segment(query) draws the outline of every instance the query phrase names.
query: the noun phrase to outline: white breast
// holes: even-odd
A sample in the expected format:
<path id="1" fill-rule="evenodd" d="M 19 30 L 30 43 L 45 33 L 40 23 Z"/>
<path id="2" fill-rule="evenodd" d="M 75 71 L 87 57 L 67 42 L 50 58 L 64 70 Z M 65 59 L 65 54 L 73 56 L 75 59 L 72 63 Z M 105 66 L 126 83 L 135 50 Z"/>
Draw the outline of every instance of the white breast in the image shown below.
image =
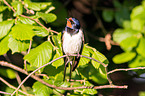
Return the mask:
<path id="1" fill-rule="evenodd" d="M 63 40 L 63 50 L 65 54 L 72 54 L 79 53 L 82 45 L 83 34 L 82 30 L 78 30 L 80 31 L 78 33 L 71 36 L 69 33 L 65 32 L 64 31 Z"/>

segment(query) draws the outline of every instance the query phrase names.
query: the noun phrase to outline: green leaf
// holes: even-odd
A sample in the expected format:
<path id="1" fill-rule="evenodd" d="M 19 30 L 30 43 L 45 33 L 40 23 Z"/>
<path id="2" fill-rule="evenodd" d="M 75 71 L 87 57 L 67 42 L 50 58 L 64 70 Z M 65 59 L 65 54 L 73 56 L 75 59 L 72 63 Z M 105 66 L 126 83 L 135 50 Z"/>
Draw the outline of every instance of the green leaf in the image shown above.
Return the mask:
<path id="1" fill-rule="evenodd" d="M 59 48 L 59 52 L 62 52 L 61 47 L 62 49 L 61 44 L 62 46 L 61 41 L 61 33 L 56 34 L 58 35 L 53 35 L 52 38 L 54 45 L 58 47 Z"/>
<path id="2" fill-rule="evenodd" d="M 138 42 L 138 38 L 134 36 L 130 37 L 129 37 L 123 40 L 120 44 L 121 48 L 125 50 L 126 51 L 130 51 L 135 47 L 137 46 Z"/>
<path id="3" fill-rule="evenodd" d="M 117 10 L 120 10 L 116 12 L 115 13 L 115 20 L 118 25 L 121 26 L 123 25 L 123 21 L 125 20 L 129 20 L 130 15 L 129 10 L 128 8 L 124 6 L 125 7 L 123 7 Z"/>
<path id="4" fill-rule="evenodd" d="M 102 14 L 103 19 L 107 22 L 111 22 L 112 21 L 114 16 L 114 12 L 111 10 L 104 10 Z"/>
<path id="5" fill-rule="evenodd" d="M 144 57 L 145 57 L 145 38 L 141 38 L 138 46 L 136 50 L 138 51 L 136 52 Z"/>
<path id="6" fill-rule="evenodd" d="M 52 93 L 52 89 L 47 86 L 37 81 L 37 82 L 34 83 L 32 87 L 33 88 L 33 91 L 35 93 L 35 96 L 49 96 Z M 51 81 L 47 81 L 50 84 Z M 46 80 L 45 80 L 46 81 Z"/>
<path id="7" fill-rule="evenodd" d="M 46 41 L 37 47 L 31 50 L 30 50 L 29 54 L 25 55 L 24 58 L 26 60 L 31 64 L 31 66 L 39 67 L 47 63 L 48 63 L 52 56 L 52 46 L 50 42 Z"/>
<path id="8" fill-rule="evenodd" d="M 33 36 L 35 35 L 33 31 L 33 26 L 28 24 L 19 24 L 21 23 L 17 24 L 12 28 L 12 31 L 11 31 L 14 39 L 23 40 L 32 40 Z"/>
<path id="9" fill-rule="evenodd" d="M 140 6 L 135 6 L 137 7 L 133 8 L 131 15 L 131 18 L 132 20 L 136 18 L 141 18 L 139 19 L 144 18 L 145 18 L 145 10 L 143 6 L 139 5 Z"/>
<path id="10" fill-rule="evenodd" d="M 52 63 L 52 67 L 53 66 L 57 68 L 65 63 L 64 62 L 63 58 L 62 57 L 61 59 L 57 60 Z M 54 55 L 53 60 L 63 55 L 63 54 L 58 52 L 58 50 L 56 50 L 56 54 Z"/>
<path id="11" fill-rule="evenodd" d="M 131 25 L 132 29 L 139 31 L 142 31 L 143 30 L 145 21 L 141 19 L 137 19 L 139 18 L 131 20 Z"/>
<path id="12" fill-rule="evenodd" d="M 25 51 L 29 48 L 29 43 L 25 41 L 22 41 L 14 39 L 12 36 L 10 36 L 8 46 L 12 51 L 12 54 L 16 52 L 20 52 Z"/>
<path id="13" fill-rule="evenodd" d="M 88 65 L 90 69 L 89 73 L 90 77 L 89 75 L 89 80 L 91 80 L 97 83 L 98 84 L 103 84 L 107 83 L 108 79 L 107 81 L 107 75 L 103 73 L 100 73 L 100 70 L 96 69 L 95 69 L 93 65 L 90 64 Z M 101 64 L 100 67 L 102 67 Z M 99 69 L 100 69 L 100 68 L 99 67 Z M 97 73 L 97 74 L 96 75 L 96 73 Z"/>
<path id="14" fill-rule="evenodd" d="M 15 72 L 14 71 L 10 69 L 6 69 L 0 68 L 0 73 L 1 75 L 6 77 L 10 79 L 15 79 L 16 77 Z"/>
<path id="15" fill-rule="evenodd" d="M 140 67 L 144 67 L 145 65 L 145 58 L 140 55 L 137 55 L 137 56 L 133 61 L 129 62 L 129 67 L 133 68 Z"/>
<path id="16" fill-rule="evenodd" d="M 3 20 L 3 15 L 4 14 L 0 13 L 0 22 L 4 21 Z"/>
<path id="17" fill-rule="evenodd" d="M 33 10 L 38 11 L 46 9 L 47 7 L 51 5 L 51 2 L 37 3 L 39 2 L 32 2 L 29 0 L 30 1 L 26 0 L 23 2 L 25 2 L 25 6 Z"/>
<path id="18" fill-rule="evenodd" d="M 48 76 L 50 76 L 54 77 L 58 74 L 64 70 L 64 66 L 60 66 L 56 69 L 57 68 L 51 65 L 49 65 L 44 68 L 44 72 L 47 73 Z"/>
<path id="19" fill-rule="evenodd" d="M 83 95 L 85 93 L 86 94 L 93 95 L 97 94 L 97 90 L 95 89 L 83 89 Z M 93 86 L 93 84 L 89 83 L 91 82 L 85 81 L 85 86 Z"/>
<path id="20" fill-rule="evenodd" d="M 12 2 L 12 5 L 16 11 L 14 14 L 14 16 L 21 15 L 23 12 L 23 7 L 22 2 L 17 1 L 13 1 L 15 2 Z"/>
<path id="21" fill-rule="evenodd" d="M 6 36 L 5 38 L 1 40 L 0 45 L 0 55 L 2 55 L 6 53 L 7 53 L 7 52 L 9 49 L 8 44 L 9 36 Z"/>
<path id="22" fill-rule="evenodd" d="M 129 20 L 125 20 L 124 22 L 123 20 L 123 28 L 128 29 L 132 28 L 131 27 L 131 22 Z"/>
<path id="23" fill-rule="evenodd" d="M 90 56 L 89 47 L 88 49 L 86 43 L 83 48 L 82 55 L 90 57 Z M 82 66 L 83 66 L 87 64 L 90 60 L 91 59 L 85 58 L 80 58 L 79 64 L 77 65 Z"/>
<path id="24" fill-rule="evenodd" d="M 62 72 L 60 73 L 55 76 L 55 80 L 54 85 L 59 86 L 63 84 L 63 76 Z"/>
<path id="25" fill-rule="evenodd" d="M 38 36 L 39 36 L 43 37 L 48 36 L 49 32 L 44 28 L 39 26 L 34 26 L 33 29 L 34 33 Z"/>
<path id="26" fill-rule="evenodd" d="M 139 96 L 145 96 L 145 91 L 140 91 L 139 94 Z"/>
<path id="27" fill-rule="evenodd" d="M 94 50 L 94 54 L 93 52 L 92 57 L 93 58 L 101 62 L 107 61 L 108 61 L 108 62 L 106 62 L 108 65 L 109 62 L 106 57 L 101 53 L 99 51 L 95 50 Z M 101 64 L 93 60 L 91 60 L 91 62 L 96 69 L 98 69 L 100 65 Z"/>
<path id="28" fill-rule="evenodd" d="M 19 17 L 19 20 L 24 24 L 30 24 L 31 25 L 36 24 L 35 21 L 32 20 L 24 17 Z"/>
<path id="29" fill-rule="evenodd" d="M 8 20 L 10 21 L 6 21 L 0 22 L 0 39 L 7 35 L 13 25 L 14 21 L 15 20 Z"/>
<path id="30" fill-rule="evenodd" d="M 4 10 L 9 7 L 1 5 L 0 8 L 0 12 L 4 11 Z"/>
<path id="31" fill-rule="evenodd" d="M 113 40 L 118 43 L 119 43 L 127 38 L 132 36 L 136 36 L 141 35 L 139 32 L 140 31 L 136 31 L 131 29 L 123 29 L 125 30 L 121 29 L 116 29 L 113 35 Z"/>
<path id="32" fill-rule="evenodd" d="M 119 64 L 127 62 L 132 60 L 136 55 L 136 53 L 134 52 L 125 52 L 120 54 L 119 54 L 113 57 L 113 62 L 117 64 Z"/>
<path id="33" fill-rule="evenodd" d="M 37 12 L 36 15 L 37 16 L 43 19 L 46 23 L 50 23 L 55 21 L 57 18 L 55 14 L 51 13 L 45 14 L 47 13 Z"/>
<path id="34" fill-rule="evenodd" d="M 113 5 L 117 8 L 121 8 L 122 7 L 121 3 L 117 0 L 113 0 Z"/>

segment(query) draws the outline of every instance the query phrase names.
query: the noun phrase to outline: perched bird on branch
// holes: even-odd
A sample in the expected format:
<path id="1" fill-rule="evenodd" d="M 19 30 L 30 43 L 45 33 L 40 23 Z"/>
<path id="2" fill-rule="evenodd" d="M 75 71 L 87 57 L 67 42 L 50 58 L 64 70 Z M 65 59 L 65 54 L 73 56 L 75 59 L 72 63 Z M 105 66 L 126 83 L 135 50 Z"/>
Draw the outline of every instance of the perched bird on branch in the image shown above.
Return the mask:
<path id="1" fill-rule="evenodd" d="M 66 68 L 70 62 L 70 73 L 69 80 L 71 80 L 71 75 L 72 71 L 74 71 L 76 69 L 80 59 L 79 54 L 83 53 L 82 52 L 83 47 L 84 43 L 84 35 L 82 29 L 80 28 L 80 24 L 78 20 L 75 18 L 68 18 L 67 20 L 67 24 L 64 31 L 63 32 L 62 37 L 62 41 L 63 53 L 67 55 L 68 55 L 66 58 L 64 58 L 65 64 L 64 75 L 64 79 L 65 81 L 66 69 Z M 78 54 L 78 56 L 69 56 L 70 55 L 72 55 L 73 54 Z"/>

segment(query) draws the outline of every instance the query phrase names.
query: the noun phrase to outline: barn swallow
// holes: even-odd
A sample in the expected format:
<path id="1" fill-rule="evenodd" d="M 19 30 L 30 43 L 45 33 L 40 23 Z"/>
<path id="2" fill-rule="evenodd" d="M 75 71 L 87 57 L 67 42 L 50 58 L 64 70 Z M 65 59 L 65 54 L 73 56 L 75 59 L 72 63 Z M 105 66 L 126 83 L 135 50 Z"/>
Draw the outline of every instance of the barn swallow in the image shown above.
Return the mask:
<path id="1" fill-rule="evenodd" d="M 67 55 L 75 54 L 79 54 L 78 55 L 82 53 L 82 51 L 84 43 L 84 35 L 82 29 L 80 28 L 80 24 L 78 20 L 75 18 L 67 18 L 69 19 L 65 18 L 67 19 L 67 23 L 64 32 L 63 30 L 62 41 L 62 45 L 63 53 Z M 65 80 L 66 70 L 67 65 L 68 67 L 68 63 L 70 63 L 70 71 L 69 82 L 71 79 L 71 75 L 72 71 L 74 71 L 76 69 L 79 62 L 80 58 L 79 56 L 66 56 L 68 57 L 64 58 L 65 65 L 64 74 L 64 79 L 62 80 Z"/>

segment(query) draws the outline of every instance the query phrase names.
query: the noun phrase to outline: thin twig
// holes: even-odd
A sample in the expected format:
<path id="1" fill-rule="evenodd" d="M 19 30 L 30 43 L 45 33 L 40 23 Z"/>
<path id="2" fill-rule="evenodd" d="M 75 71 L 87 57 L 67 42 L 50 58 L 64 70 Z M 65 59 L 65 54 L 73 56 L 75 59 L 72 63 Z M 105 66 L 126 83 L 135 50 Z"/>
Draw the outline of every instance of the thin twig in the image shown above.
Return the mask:
<path id="1" fill-rule="evenodd" d="M 109 76 L 109 74 L 107 74 L 107 79 L 110 85 L 113 85 L 112 81 Z M 108 68 L 106 66 L 105 69 L 106 73 L 108 73 Z"/>
<path id="2" fill-rule="evenodd" d="M 17 90 L 17 88 L 13 86 L 6 81 L 2 78 L 0 76 L 0 81 L 1 81 L 9 87 L 16 90 L 16 88 Z M 19 89 L 19 90 L 16 91 L 18 91 L 26 95 L 30 95 L 31 94 L 28 94 L 25 92 Z M 32 96 L 33 95 L 31 95 L 31 96 Z"/>
<path id="3" fill-rule="evenodd" d="M 30 40 L 29 48 L 27 54 L 29 54 L 32 44 L 32 40 Z M 27 65 L 26 60 L 24 60 L 25 69 L 27 72 Z"/>
<path id="4" fill-rule="evenodd" d="M 16 72 L 15 71 L 17 82 L 18 80 L 18 84 L 22 83 L 21 82 L 21 79 L 18 73 Z M 27 91 L 24 85 L 21 86 L 21 87 L 23 91 L 27 93 Z"/>
<path id="5" fill-rule="evenodd" d="M 4 94 L 11 95 L 11 93 L 7 93 L 7 92 L 0 91 L 1 94 Z M 0 94 L 0 96 L 1 96 L 1 95 Z"/>
<path id="6" fill-rule="evenodd" d="M 3 0 L 6 5 L 11 8 L 14 13 L 16 12 L 12 6 L 10 6 L 6 0 Z"/>
<path id="7" fill-rule="evenodd" d="M 109 66 L 107 65 L 109 64 L 105 64 L 91 57 L 83 56 L 85 55 L 80 55 L 80 57 L 84 57 L 95 61 L 101 64 L 105 67 Z M 76 55 L 72 55 L 70 56 L 74 56 Z M 78 56 L 78 55 L 77 54 L 77 56 Z"/>
<path id="8" fill-rule="evenodd" d="M 11 61 L 7 55 L 8 54 L 5 54 L 3 55 L 8 62 L 12 62 Z"/>
<path id="9" fill-rule="evenodd" d="M 111 71 L 110 71 L 106 74 L 110 74 L 113 73 L 117 71 L 123 71 L 136 70 L 141 69 L 145 69 L 145 67 L 138 67 L 136 68 L 132 68 L 120 69 L 115 69 Z"/>
<path id="10" fill-rule="evenodd" d="M 19 16 L 24 17 L 30 19 L 34 21 L 38 24 L 44 28 L 49 32 L 50 31 L 55 33 L 57 34 L 59 33 L 53 30 L 50 30 L 50 29 L 46 27 L 42 24 L 36 19 L 34 19 L 30 17 L 23 15 L 21 15 Z"/>

